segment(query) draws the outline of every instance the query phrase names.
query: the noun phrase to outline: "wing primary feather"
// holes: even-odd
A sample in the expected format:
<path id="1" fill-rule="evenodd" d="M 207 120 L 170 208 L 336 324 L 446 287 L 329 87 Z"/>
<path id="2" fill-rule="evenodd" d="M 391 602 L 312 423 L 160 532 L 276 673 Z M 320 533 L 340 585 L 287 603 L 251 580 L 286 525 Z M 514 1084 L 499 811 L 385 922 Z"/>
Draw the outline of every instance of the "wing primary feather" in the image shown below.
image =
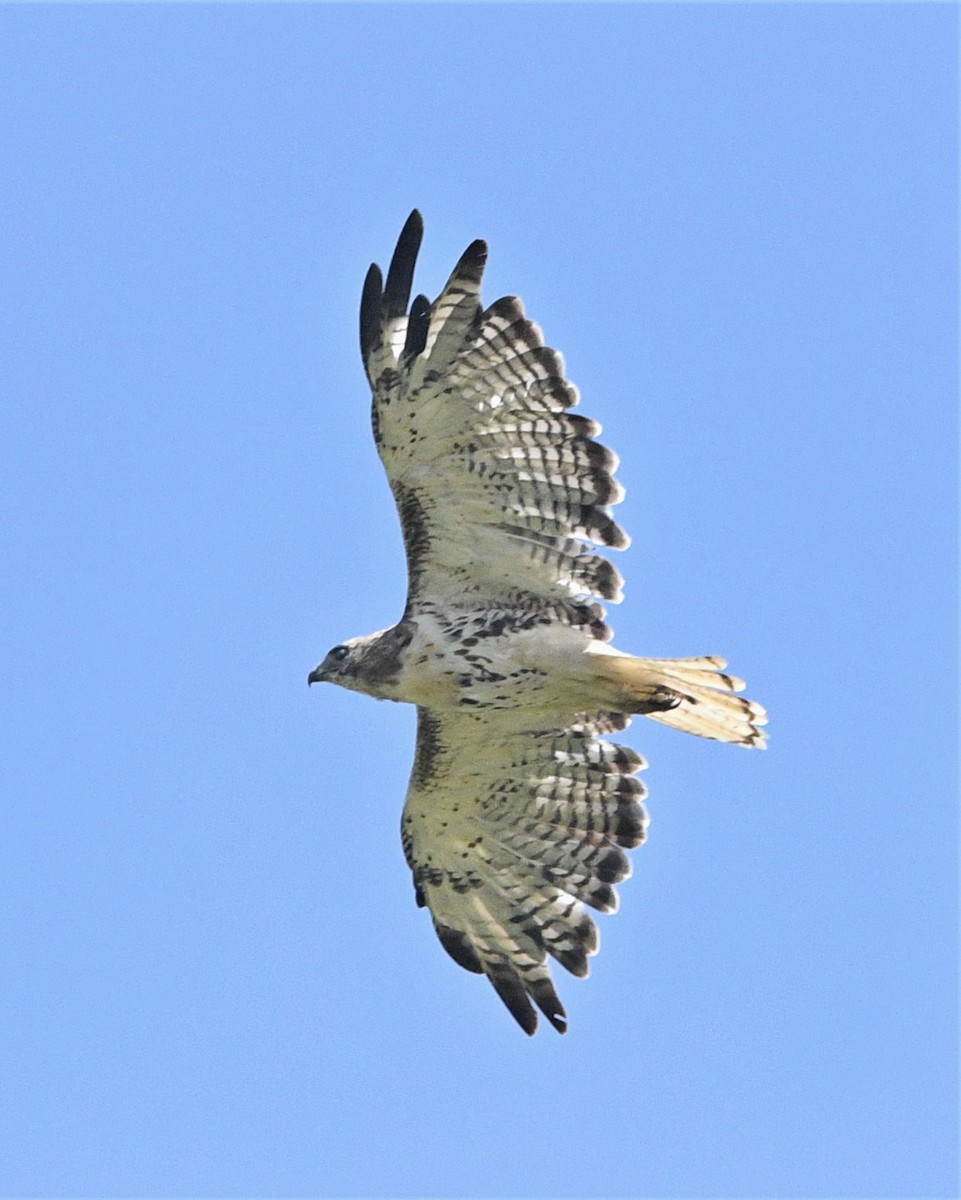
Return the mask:
<path id="1" fill-rule="evenodd" d="M 431 305 L 427 297 L 421 294 L 416 296 L 412 304 L 407 325 L 404 350 L 404 359 L 408 360 L 422 353 L 425 348 L 428 334 Z"/>
<path id="2" fill-rule="evenodd" d="M 362 357 L 365 364 L 382 336 L 381 306 L 382 302 L 382 277 L 380 269 L 376 264 L 371 264 L 365 279 L 362 295 L 360 311 L 360 341 Z"/>
<path id="3" fill-rule="evenodd" d="M 482 239 L 475 239 L 466 249 L 455 266 L 451 278 L 470 283 L 476 286 L 480 284 L 488 254 L 488 247 L 486 241 Z"/>
<path id="4" fill-rule="evenodd" d="M 558 997 L 554 988 L 549 979 L 543 978 L 530 981 L 530 993 L 535 1003 L 556 1031 L 562 1034 L 567 1032 L 568 1024 L 565 1010 Z"/>
<path id="5" fill-rule="evenodd" d="M 410 295 L 415 265 L 423 235 L 423 222 L 420 212 L 415 209 L 410 214 L 400 234 L 388 271 L 384 292 L 387 320 L 405 315 Z"/>
<path id="6" fill-rule="evenodd" d="M 490 982 L 515 1019 L 529 1037 L 535 1033 L 537 1026 L 537 1016 L 524 985 L 514 968 L 505 960 L 489 962 L 485 965 L 485 972 Z"/>

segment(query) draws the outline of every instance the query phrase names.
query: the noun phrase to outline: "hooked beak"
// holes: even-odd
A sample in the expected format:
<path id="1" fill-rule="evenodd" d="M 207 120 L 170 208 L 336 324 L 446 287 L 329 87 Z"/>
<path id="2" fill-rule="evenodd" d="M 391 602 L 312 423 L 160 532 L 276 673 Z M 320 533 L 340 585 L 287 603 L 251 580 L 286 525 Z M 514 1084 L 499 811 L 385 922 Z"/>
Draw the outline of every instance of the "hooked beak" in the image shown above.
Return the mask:
<path id="1" fill-rule="evenodd" d="M 322 682 L 326 680 L 326 676 L 323 671 L 322 666 L 318 666 L 310 672 L 307 678 L 308 686 L 318 682 Z"/>

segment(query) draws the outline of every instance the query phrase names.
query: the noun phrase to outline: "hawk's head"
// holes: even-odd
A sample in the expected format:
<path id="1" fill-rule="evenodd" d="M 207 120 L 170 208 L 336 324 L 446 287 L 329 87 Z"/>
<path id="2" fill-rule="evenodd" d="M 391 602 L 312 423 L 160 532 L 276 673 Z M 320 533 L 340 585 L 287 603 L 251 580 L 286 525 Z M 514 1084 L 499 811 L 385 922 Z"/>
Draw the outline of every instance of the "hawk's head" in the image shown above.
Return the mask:
<path id="1" fill-rule="evenodd" d="M 308 685 L 318 682 L 339 682 L 338 676 L 346 672 L 347 666 L 347 661 L 350 657 L 351 647 L 348 643 L 344 643 L 333 647 L 327 654 L 322 662 L 308 674 Z"/>
<path id="2" fill-rule="evenodd" d="M 404 621 L 390 629 L 373 634 L 350 639 L 332 648 L 321 663 L 308 674 L 308 683 L 329 682 L 379 698 L 393 698 L 401 669 L 403 651 L 413 636 L 413 622 Z"/>

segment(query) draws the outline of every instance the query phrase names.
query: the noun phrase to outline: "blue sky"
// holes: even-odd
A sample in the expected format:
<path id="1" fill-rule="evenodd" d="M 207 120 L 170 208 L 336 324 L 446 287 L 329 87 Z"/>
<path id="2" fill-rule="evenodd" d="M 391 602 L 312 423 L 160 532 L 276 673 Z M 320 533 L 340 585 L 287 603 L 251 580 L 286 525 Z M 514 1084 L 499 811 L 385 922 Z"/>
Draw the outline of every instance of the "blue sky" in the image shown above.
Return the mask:
<path id="1" fill-rule="evenodd" d="M 6 7 L 0 10 L 0 197 L 5 235 L 0 343 L 4 695 L 0 888 L 0 1194 L 13 1196 L 894 1197 L 955 1195 L 957 848 L 955 777 L 956 9 L 947 5 Z M 519 292 L 624 462 L 627 602 L 612 614 L 620 646 L 647 655 L 724 653 L 771 712 L 771 751 L 751 755 L 638 721 L 625 739 L 649 757 L 651 829 L 587 982 L 559 978 L 572 1032 L 524 1038 L 488 986 L 448 961 L 414 900 L 397 830 L 413 746 L 413 711 L 305 683 L 306 673 L 335 641 L 394 621 L 406 587 L 398 527 L 367 427 L 368 400 L 356 344 L 356 303 L 369 261 L 385 262 L 413 205 L 427 221 L 417 287 L 435 295 L 460 251 L 478 235 L 492 246 L 484 297 Z"/>

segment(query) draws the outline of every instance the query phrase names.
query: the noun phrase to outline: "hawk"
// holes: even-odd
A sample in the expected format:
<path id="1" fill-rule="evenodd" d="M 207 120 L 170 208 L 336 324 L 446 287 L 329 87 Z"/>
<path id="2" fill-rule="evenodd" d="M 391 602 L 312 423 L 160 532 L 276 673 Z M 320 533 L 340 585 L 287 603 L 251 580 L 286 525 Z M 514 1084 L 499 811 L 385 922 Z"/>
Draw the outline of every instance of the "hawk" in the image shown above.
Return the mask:
<path id="1" fill-rule="evenodd" d="M 647 829 L 641 755 L 602 737 L 625 729 L 635 713 L 695 735 L 750 747 L 764 747 L 765 710 L 737 695 L 744 686 L 718 657 L 638 658 L 613 648 L 601 601 L 620 602 L 623 577 L 598 548 L 624 549 L 629 539 L 610 514 L 624 492 L 614 478 L 618 458 L 596 440 L 601 426 L 570 411 L 579 401 L 559 353 L 549 348 L 515 296 L 482 307 L 479 292 L 488 246 L 478 239 L 466 249 L 436 301 L 409 296 L 424 223 L 415 209 L 401 232 L 385 281 L 376 263 L 368 271 L 360 305 L 360 345 L 372 396 L 373 435 L 399 511 L 409 576 L 406 608 L 396 626 L 337 644 L 307 678 L 418 706 L 416 750 L 402 821 L 402 842 L 419 906 L 428 908 L 441 944 L 461 967 L 486 976 L 526 1034 L 535 1033 L 538 1009 L 558 1032 L 566 1032 L 567 1020 L 548 969 L 549 957 L 577 976 L 585 976 L 599 936 L 587 908 L 613 913 L 619 901 L 614 887 L 631 873 L 626 851 L 642 844 Z"/>

